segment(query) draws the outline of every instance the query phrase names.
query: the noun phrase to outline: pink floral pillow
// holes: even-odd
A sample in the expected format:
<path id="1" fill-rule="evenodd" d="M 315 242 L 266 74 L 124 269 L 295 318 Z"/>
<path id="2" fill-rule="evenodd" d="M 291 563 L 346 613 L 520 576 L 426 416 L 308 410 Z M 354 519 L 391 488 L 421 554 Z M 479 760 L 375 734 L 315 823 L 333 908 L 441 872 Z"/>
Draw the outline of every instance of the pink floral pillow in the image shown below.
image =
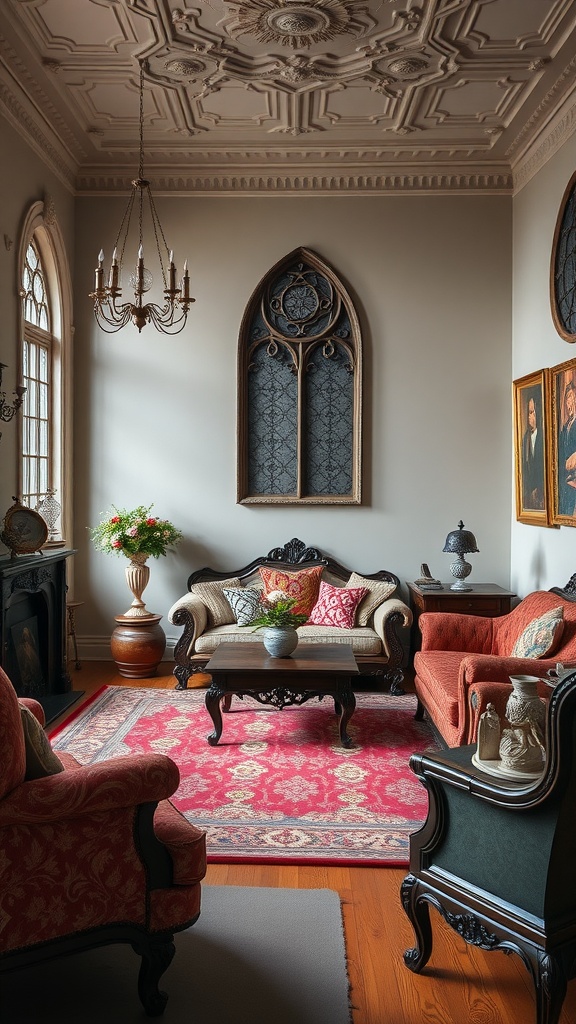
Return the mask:
<path id="1" fill-rule="evenodd" d="M 353 628 L 357 607 L 368 592 L 367 587 L 354 588 L 336 587 L 321 580 L 318 599 L 312 610 L 307 624 L 329 626 L 341 628 Z"/>

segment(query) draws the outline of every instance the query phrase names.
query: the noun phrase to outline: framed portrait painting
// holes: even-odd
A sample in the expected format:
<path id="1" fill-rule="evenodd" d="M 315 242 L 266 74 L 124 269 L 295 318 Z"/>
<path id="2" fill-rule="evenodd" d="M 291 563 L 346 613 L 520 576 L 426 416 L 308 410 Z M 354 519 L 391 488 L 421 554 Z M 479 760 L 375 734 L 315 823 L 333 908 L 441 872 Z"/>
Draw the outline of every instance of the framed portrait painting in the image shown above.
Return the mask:
<path id="1" fill-rule="evenodd" d="M 551 486 L 552 524 L 576 526 L 576 358 L 553 367 L 549 372 L 549 388 L 551 416 L 550 433 L 550 450 L 549 471 Z"/>
<path id="2" fill-rule="evenodd" d="M 517 521 L 532 525 L 549 526 L 551 521 L 549 505 L 547 423 L 547 371 L 543 369 L 513 382 L 516 512 Z"/>

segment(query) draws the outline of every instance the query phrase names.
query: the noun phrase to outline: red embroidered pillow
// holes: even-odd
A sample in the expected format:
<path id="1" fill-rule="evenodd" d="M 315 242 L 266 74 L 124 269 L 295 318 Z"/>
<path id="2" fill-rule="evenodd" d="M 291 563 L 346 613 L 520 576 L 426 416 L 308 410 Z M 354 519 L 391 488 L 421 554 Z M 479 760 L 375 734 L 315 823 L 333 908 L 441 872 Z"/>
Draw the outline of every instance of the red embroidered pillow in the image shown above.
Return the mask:
<path id="1" fill-rule="evenodd" d="M 312 568 L 300 570 L 293 573 L 265 567 L 260 567 L 259 572 L 263 582 L 266 595 L 278 589 L 283 591 L 296 600 L 296 605 L 292 608 L 293 613 L 309 615 L 317 599 L 323 566 L 317 566 Z"/>
<path id="2" fill-rule="evenodd" d="M 366 587 L 355 588 L 335 587 L 323 581 L 320 585 L 318 600 L 311 613 L 308 624 L 330 626 L 341 628 L 353 628 L 357 607 L 368 592 Z"/>

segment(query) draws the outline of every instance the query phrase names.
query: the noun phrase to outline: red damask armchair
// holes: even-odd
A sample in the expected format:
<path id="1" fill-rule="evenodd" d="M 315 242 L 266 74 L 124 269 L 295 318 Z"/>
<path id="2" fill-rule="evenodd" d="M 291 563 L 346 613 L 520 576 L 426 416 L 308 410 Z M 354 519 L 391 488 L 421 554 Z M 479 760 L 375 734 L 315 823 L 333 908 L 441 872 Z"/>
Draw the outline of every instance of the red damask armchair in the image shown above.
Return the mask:
<path id="1" fill-rule="evenodd" d="M 422 717 L 425 711 L 447 746 L 453 747 L 476 742 L 478 722 L 490 701 L 500 715 L 504 714 L 507 698 L 512 689 L 509 676 L 513 674 L 527 674 L 543 678 L 559 662 L 576 666 L 576 573 L 564 588 L 531 592 L 508 614 L 493 618 L 483 616 L 434 612 L 422 613 L 418 622 L 422 635 L 421 650 L 414 656 L 415 688 L 418 699 L 417 717 Z M 526 629 L 540 617 L 562 608 L 561 630 L 546 656 L 539 658 L 513 657 L 512 652 Z M 545 698 L 550 695 L 550 689 L 543 680 L 539 685 L 539 695 Z"/>
<path id="2" fill-rule="evenodd" d="M 31 737 L 37 727 L 30 711 L 42 725 L 44 718 L 41 706 L 33 700 L 19 700 L 7 676 L 0 668 L 0 972 L 23 968 L 33 963 L 109 943 L 128 943 L 142 957 L 137 990 L 147 1015 L 160 1016 L 168 998 L 157 987 L 174 954 L 173 934 L 193 924 L 200 914 L 200 884 L 206 870 L 205 834 L 186 821 L 167 799 L 179 785 L 178 767 L 165 755 L 131 755 L 83 767 L 64 752 L 56 758 L 43 736 Z"/>

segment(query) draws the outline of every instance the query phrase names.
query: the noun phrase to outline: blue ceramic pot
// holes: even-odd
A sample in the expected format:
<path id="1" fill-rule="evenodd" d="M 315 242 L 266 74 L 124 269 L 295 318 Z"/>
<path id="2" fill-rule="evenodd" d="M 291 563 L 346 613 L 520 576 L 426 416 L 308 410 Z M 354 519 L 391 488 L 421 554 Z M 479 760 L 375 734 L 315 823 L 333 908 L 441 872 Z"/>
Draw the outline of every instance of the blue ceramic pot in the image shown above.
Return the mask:
<path id="1" fill-rule="evenodd" d="M 296 629 L 292 627 L 266 627 L 263 634 L 263 641 L 266 651 L 273 657 L 288 657 L 296 649 L 299 638 Z"/>

